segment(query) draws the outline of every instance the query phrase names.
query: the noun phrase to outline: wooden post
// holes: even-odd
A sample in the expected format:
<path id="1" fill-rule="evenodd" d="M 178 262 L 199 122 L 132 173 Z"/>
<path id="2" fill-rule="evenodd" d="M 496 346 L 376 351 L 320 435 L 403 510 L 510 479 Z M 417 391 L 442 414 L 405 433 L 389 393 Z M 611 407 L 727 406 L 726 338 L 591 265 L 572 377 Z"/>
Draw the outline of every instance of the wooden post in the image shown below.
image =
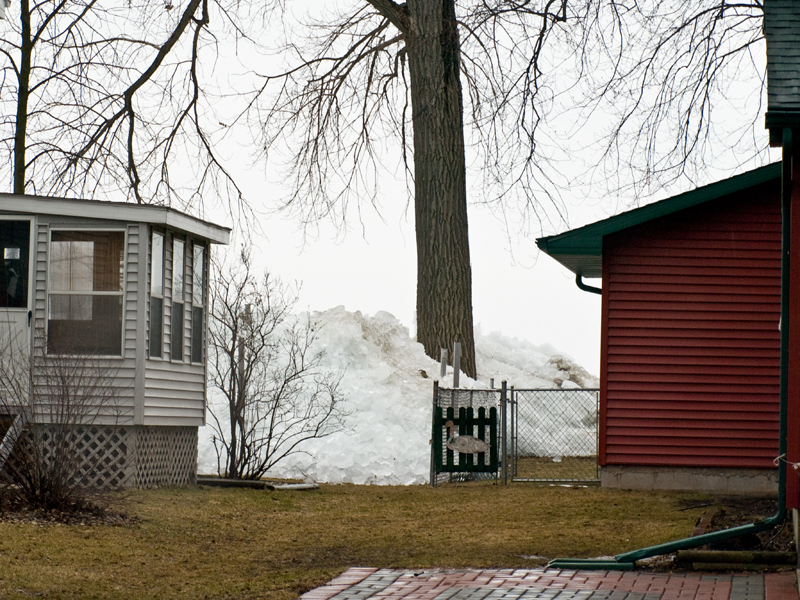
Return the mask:
<path id="1" fill-rule="evenodd" d="M 445 348 L 441 348 L 440 353 L 440 377 L 442 378 L 446 377 L 447 364 L 448 356 L 448 350 Z"/>
<path id="2" fill-rule="evenodd" d="M 454 342 L 453 369 L 453 388 L 459 388 L 460 364 L 461 346 L 460 342 Z"/>
<path id="3" fill-rule="evenodd" d="M 430 474 L 430 483 L 431 487 L 436 487 L 436 453 L 441 454 L 441 442 L 440 440 L 437 447 L 437 419 L 438 393 L 439 381 L 434 381 L 433 388 L 432 417 L 431 457 Z M 438 424 L 439 432 L 441 431 L 441 426 Z"/>

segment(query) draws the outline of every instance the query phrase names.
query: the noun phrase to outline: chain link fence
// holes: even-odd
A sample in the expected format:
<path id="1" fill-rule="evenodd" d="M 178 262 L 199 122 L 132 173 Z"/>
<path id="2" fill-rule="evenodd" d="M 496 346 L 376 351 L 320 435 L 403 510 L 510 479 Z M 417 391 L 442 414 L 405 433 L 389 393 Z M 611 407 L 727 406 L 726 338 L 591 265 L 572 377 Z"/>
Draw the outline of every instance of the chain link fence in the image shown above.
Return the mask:
<path id="1" fill-rule="evenodd" d="M 599 481 L 597 457 L 598 447 L 598 417 L 599 391 L 595 389 L 541 389 L 519 390 L 510 388 L 509 447 L 510 476 L 513 481 L 591 483 Z"/>
<path id="2" fill-rule="evenodd" d="M 442 388 L 434 384 L 433 412 L 439 407 L 444 411 L 451 407 L 456 416 L 461 408 L 472 408 L 476 414 L 481 407 L 487 412 L 495 406 L 499 413 L 497 438 L 500 461 L 500 473 L 468 473 L 440 472 L 441 465 L 437 465 L 435 447 L 431 449 L 431 485 L 466 479 L 502 477 L 503 481 L 563 483 L 596 483 L 600 480 L 597 460 L 598 440 L 599 391 L 595 389 L 499 389 L 479 390 Z M 443 446 L 439 450 L 439 458 L 447 452 L 445 445 L 446 434 L 434 432 L 432 439 Z M 434 419 L 434 427 L 442 428 L 442 424 Z M 489 461 L 487 453 L 484 462 Z"/>

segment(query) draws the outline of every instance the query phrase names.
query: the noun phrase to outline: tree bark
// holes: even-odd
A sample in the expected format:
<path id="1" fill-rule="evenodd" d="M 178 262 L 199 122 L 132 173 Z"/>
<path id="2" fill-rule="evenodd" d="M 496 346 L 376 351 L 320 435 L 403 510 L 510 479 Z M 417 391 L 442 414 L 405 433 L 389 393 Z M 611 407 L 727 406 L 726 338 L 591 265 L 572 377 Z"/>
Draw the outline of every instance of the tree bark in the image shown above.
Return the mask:
<path id="1" fill-rule="evenodd" d="M 415 186 L 415 219 L 417 250 L 417 339 L 430 357 L 438 358 L 440 348 L 452 348 L 454 341 L 462 344 L 461 368 L 470 377 L 476 378 L 471 291 L 471 270 L 468 234 L 462 92 L 460 80 L 460 50 L 454 0 L 408 0 L 409 25 L 405 35 L 411 85 Z"/>
<path id="2" fill-rule="evenodd" d="M 25 194 L 26 174 L 26 156 L 27 140 L 28 102 L 30 94 L 30 84 L 31 62 L 33 46 L 29 0 L 21 0 L 20 8 L 21 16 L 20 60 L 18 76 L 18 95 L 16 109 L 14 151 L 13 178 L 13 194 Z"/>

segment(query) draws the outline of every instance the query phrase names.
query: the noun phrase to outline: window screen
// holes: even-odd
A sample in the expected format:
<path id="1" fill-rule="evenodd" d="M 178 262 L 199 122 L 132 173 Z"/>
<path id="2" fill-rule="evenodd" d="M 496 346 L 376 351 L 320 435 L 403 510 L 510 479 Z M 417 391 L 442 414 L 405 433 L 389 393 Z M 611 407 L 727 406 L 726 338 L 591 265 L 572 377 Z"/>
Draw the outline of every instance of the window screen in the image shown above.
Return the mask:
<path id="1" fill-rule="evenodd" d="M 164 235 L 153 231 L 151 249 L 151 260 L 150 309 L 149 348 L 150 358 L 162 358 L 163 320 L 163 282 L 164 260 Z"/>
<path id="2" fill-rule="evenodd" d="M 193 247 L 192 298 L 192 328 L 191 351 L 191 362 L 200 364 L 203 360 L 203 337 L 205 282 L 204 273 L 204 256 L 205 258 L 204 246 L 196 244 Z"/>
<path id="3" fill-rule="evenodd" d="M 48 354 L 63 354 L 122 355 L 122 320 L 124 253 L 124 232 L 52 231 L 50 245 L 48 299 Z"/>
<path id="4" fill-rule="evenodd" d="M 185 245 L 183 240 L 173 239 L 173 261 L 172 284 L 172 305 L 171 328 L 171 359 L 178 361 L 183 361 L 183 344 L 184 298 L 184 259 Z"/>

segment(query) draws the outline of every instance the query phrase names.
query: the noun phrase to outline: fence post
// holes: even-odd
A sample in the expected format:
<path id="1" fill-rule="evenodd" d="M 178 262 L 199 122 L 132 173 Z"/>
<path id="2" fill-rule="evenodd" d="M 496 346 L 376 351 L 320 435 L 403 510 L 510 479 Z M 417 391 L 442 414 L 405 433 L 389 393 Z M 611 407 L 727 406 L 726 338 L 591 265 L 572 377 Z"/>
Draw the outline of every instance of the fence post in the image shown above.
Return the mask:
<path id="1" fill-rule="evenodd" d="M 447 365 L 448 355 L 448 350 L 445 348 L 440 348 L 440 376 L 443 380 L 446 376 Z"/>
<path id="2" fill-rule="evenodd" d="M 514 386 L 511 386 L 510 391 L 511 416 L 510 421 L 510 438 L 511 436 L 510 450 L 511 454 L 510 465 L 511 479 L 515 478 L 517 474 L 517 466 L 516 462 L 518 453 L 517 452 L 517 425 L 516 420 L 517 414 L 517 400 Z"/>
<path id="3" fill-rule="evenodd" d="M 439 382 L 434 380 L 433 387 L 433 395 L 431 423 L 432 423 L 431 451 L 430 464 L 430 483 L 431 487 L 436 487 L 436 481 L 435 452 L 434 443 L 436 438 L 433 434 L 433 426 L 435 426 L 435 419 L 438 400 L 438 394 Z"/>
<path id="4" fill-rule="evenodd" d="M 460 366 L 460 362 L 461 346 L 460 342 L 454 342 L 453 369 L 453 388 L 459 388 Z"/>
<path id="5" fill-rule="evenodd" d="M 507 383 L 504 379 L 501 384 L 501 420 L 502 442 L 502 485 L 507 485 L 508 481 L 507 446 Z"/>

